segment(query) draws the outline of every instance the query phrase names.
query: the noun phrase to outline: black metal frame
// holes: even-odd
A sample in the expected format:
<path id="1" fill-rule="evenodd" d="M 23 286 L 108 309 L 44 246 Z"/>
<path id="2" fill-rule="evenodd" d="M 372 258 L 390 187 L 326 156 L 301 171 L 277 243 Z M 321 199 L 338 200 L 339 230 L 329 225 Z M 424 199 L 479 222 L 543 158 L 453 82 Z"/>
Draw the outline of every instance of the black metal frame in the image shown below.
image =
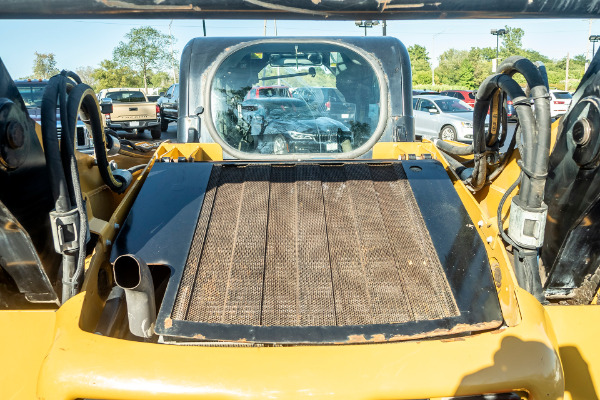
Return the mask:
<path id="1" fill-rule="evenodd" d="M 507 0 L 500 2 L 493 0 L 439 0 L 422 4 L 402 4 L 401 8 L 395 7 L 397 2 L 386 2 L 355 0 L 346 0 L 341 3 L 337 0 L 323 0 L 318 2 L 286 0 L 197 0 L 192 4 L 186 0 L 166 0 L 150 7 L 145 1 L 138 0 L 116 3 L 91 0 L 22 0 L 7 2 L 0 12 L 0 18 L 137 18 L 150 19 L 193 18 L 227 18 L 264 19 L 265 17 L 277 19 L 368 20 L 375 18 L 386 20 L 457 18 L 586 18 L 598 16 L 600 8 L 598 4 L 590 5 L 587 1 L 551 0 Z"/>

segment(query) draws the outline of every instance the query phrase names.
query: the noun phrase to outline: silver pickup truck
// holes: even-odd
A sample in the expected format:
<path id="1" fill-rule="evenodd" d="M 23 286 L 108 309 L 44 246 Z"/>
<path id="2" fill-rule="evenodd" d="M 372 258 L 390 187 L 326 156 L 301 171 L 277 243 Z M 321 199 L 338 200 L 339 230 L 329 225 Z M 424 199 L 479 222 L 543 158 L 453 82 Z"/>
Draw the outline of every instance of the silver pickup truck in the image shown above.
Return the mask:
<path id="1" fill-rule="evenodd" d="M 106 127 L 116 130 L 124 130 L 124 131 L 141 133 L 146 129 L 150 129 L 152 139 L 160 139 L 161 135 L 160 122 L 160 110 L 155 102 L 149 102 L 145 94 L 141 91 L 136 89 L 118 88 L 113 88 L 100 91 L 100 103 L 112 103 L 112 112 L 103 114 L 104 121 Z"/>

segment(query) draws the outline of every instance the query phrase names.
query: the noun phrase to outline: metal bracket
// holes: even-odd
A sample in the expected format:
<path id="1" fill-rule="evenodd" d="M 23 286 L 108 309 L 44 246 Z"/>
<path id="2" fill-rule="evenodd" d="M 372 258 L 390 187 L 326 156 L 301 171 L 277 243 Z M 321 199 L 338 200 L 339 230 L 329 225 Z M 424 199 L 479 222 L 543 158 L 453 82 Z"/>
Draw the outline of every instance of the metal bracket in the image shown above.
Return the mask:
<path id="1" fill-rule="evenodd" d="M 526 208 L 522 206 L 517 198 L 513 198 L 511 203 L 509 223 L 508 234 L 518 245 L 541 247 L 543 243 L 548 207 L 544 202 L 540 208 Z"/>
<path id="2" fill-rule="evenodd" d="M 79 214 L 77 209 L 73 209 L 63 213 L 52 211 L 50 213 L 50 219 L 52 231 L 55 250 L 58 253 L 75 250 L 79 247 Z"/>

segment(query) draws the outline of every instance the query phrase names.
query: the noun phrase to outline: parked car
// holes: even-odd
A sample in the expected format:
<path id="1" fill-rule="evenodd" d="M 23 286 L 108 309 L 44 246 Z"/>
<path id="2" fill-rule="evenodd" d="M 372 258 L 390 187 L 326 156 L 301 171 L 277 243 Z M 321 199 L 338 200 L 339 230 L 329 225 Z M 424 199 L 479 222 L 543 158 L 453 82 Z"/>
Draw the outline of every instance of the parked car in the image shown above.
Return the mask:
<path id="1" fill-rule="evenodd" d="M 30 117 L 37 123 L 41 123 L 41 112 L 42 98 L 44 91 L 48 84 L 48 80 L 38 80 L 28 79 L 26 80 L 16 80 L 15 83 L 25 103 Z M 93 144 L 91 136 L 83 122 L 78 117 L 76 128 L 76 149 L 83 152 L 93 151 Z M 61 123 L 59 110 L 57 109 L 56 117 L 57 121 L 57 127 L 59 138 L 61 133 Z"/>
<path id="2" fill-rule="evenodd" d="M 106 127 L 116 130 L 122 130 L 130 132 L 135 130 L 138 134 L 143 132 L 146 129 L 150 129 L 152 139 L 160 139 L 161 135 L 160 118 L 160 111 L 158 105 L 152 102 L 148 102 L 145 94 L 140 90 L 121 88 L 112 88 L 101 91 L 100 98 L 101 103 L 112 103 L 113 107 L 112 113 L 103 114 Z"/>
<path id="3" fill-rule="evenodd" d="M 455 140 L 469 142 L 473 141 L 473 108 L 463 101 L 452 97 L 437 95 L 430 95 L 426 96 L 413 96 L 413 104 L 415 123 L 415 132 L 416 136 L 428 138 L 438 138 L 446 140 Z"/>
<path id="4" fill-rule="evenodd" d="M 298 98 L 306 102 L 309 106 L 322 114 L 334 119 L 344 122 L 354 121 L 356 113 L 356 104 L 351 103 L 347 103 L 345 98 L 341 92 L 336 88 L 330 87 L 301 87 L 295 89 L 292 93 L 293 98 Z"/>
<path id="5" fill-rule="evenodd" d="M 170 86 L 166 93 L 161 93 L 161 97 L 157 100 L 157 104 L 159 108 L 161 120 L 161 131 L 167 131 L 169 122 L 177 122 L 178 116 L 179 92 L 179 84 L 177 83 Z"/>
<path id="6" fill-rule="evenodd" d="M 456 98 L 463 101 L 468 104 L 472 107 L 474 107 L 475 101 L 475 91 L 471 90 L 447 90 L 439 93 L 441 95 L 443 95 Z"/>
<path id="7" fill-rule="evenodd" d="M 550 102 L 551 116 L 553 118 L 557 118 L 561 116 L 567 112 L 571 103 L 572 99 L 572 94 L 566 91 L 555 90 L 551 90 L 550 93 L 551 98 Z"/>
<path id="8" fill-rule="evenodd" d="M 412 92 L 413 96 L 418 95 L 439 95 L 439 92 L 433 91 L 421 90 L 413 89 Z"/>
<path id="9" fill-rule="evenodd" d="M 282 97 L 287 98 L 292 97 L 289 86 L 261 86 L 259 87 L 252 87 L 245 96 L 244 100 L 260 98 Z"/>
<path id="10" fill-rule="evenodd" d="M 507 119 L 515 121 L 517 118 L 516 110 L 510 97 L 506 97 L 506 101 Z"/>
<path id="11" fill-rule="evenodd" d="M 263 154 L 306 153 L 313 153 L 336 152 L 342 151 L 342 146 L 352 145 L 353 139 L 351 131 L 340 121 L 321 115 L 310 108 L 307 103 L 299 99 L 289 98 L 261 98 L 247 100 L 242 103 L 242 118 L 250 125 L 250 135 L 256 151 Z"/>

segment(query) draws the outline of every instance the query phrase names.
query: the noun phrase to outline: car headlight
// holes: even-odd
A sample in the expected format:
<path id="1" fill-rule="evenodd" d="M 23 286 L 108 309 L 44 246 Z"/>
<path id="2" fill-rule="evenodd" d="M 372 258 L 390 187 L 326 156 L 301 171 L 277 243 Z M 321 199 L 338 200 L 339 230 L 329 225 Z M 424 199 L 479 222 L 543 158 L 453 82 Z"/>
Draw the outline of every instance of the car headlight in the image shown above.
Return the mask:
<path id="1" fill-rule="evenodd" d="M 461 125 L 466 128 L 472 128 L 473 126 L 472 122 L 461 122 Z"/>
<path id="2" fill-rule="evenodd" d="M 288 131 L 289 135 L 294 139 L 299 140 L 305 139 L 309 139 L 309 140 L 314 138 L 314 135 L 311 134 L 294 131 Z"/>

